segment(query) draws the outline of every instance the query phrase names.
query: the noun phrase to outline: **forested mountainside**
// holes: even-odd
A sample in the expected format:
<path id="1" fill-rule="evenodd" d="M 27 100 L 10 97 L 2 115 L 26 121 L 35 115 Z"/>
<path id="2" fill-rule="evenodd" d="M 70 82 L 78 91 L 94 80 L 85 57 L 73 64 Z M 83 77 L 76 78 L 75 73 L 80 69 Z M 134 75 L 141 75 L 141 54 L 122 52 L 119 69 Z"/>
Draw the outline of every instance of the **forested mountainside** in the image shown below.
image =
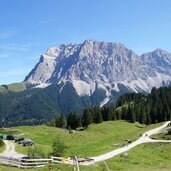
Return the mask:
<path id="1" fill-rule="evenodd" d="M 81 118 L 80 115 L 75 112 L 74 113 L 70 112 L 68 117 L 66 118 L 62 113 L 61 116 L 56 118 L 55 122 L 54 122 L 57 127 L 64 127 L 67 125 L 68 128 L 70 128 L 74 129 L 80 126 L 87 127 L 91 124 L 94 123 L 100 123 L 104 121 L 115 120 L 119 120 L 121 119 L 126 120 L 133 123 L 136 122 L 141 122 L 139 123 L 148 125 L 152 123 L 156 123 L 166 121 L 171 119 L 171 87 L 162 87 L 158 89 L 154 88 L 153 88 L 150 94 L 146 95 L 139 93 L 131 93 L 120 96 L 117 101 L 116 106 L 110 105 L 112 106 L 105 106 L 101 109 L 97 106 L 85 109 Z"/>
<path id="2" fill-rule="evenodd" d="M 162 87 L 158 89 L 154 88 L 153 88 L 150 94 L 146 95 L 139 93 L 138 94 L 134 93 L 127 94 L 120 96 L 117 102 L 116 106 L 120 108 L 119 112 L 121 113 L 123 119 L 127 119 L 133 121 L 131 122 L 138 121 L 141 123 L 148 123 L 146 124 L 160 122 L 164 121 L 169 120 L 171 119 L 171 87 Z"/>

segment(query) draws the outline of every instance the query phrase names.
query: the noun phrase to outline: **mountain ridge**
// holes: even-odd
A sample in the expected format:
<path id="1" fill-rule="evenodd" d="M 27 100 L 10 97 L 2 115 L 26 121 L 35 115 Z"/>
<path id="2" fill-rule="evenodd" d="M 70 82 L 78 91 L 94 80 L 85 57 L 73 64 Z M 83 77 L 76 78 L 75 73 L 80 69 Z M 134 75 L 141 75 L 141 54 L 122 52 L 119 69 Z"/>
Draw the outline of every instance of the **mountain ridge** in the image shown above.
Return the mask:
<path id="1" fill-rule="evenodd" d="M 126 48 L 126 46 L 120 43 L 103 42 L 95 41 L 89 39 L 80 44 L 71 44 L 65 45 L 63 44 L 58 47 L 53 48 L 49 48 L 46 53 L 42 54 L 40 59 L 38 63 L 25 79 L 25 81 L 30 81 L 30 82 L 39 84 L 44 87 L 55 82 L 63 82 L 70 81 L 75 89 L 78 95 L 82 96 L 86 95 L 91 96 L 96 88 L 103 88 L 106 92 L 106 98 L 108 98 L 107 103 L 112 95 L 111 90 L 120 91 L 117 84 L 122 84 L 132 91 L 137 92 L 141 91 L 148 92 L 154 87 L 159 87 L 165 85 L 170 85 L 171 79 L 171 54 L 159 48 L 153 51 L 154 52 L 145 53 L 140 56 L 135 53 L 130 49 Z"/>

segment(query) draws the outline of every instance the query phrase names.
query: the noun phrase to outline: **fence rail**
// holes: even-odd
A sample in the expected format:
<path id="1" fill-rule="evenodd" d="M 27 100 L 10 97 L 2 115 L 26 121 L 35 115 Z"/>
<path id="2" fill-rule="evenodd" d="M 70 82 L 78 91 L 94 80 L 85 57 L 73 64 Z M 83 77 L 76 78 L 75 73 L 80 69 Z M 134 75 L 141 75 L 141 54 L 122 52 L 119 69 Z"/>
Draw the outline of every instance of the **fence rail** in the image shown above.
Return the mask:
<path id="1" fill-rule="evenodd" d="M 21 168 L 34 168 L 43 167 L 47 164 L 49 163 L 60 164 L 67 164 L 76 165 L 77 163 L 77 161 L 72 158 L 68 157 L 69 158 L 59 157 L 55 157 L 51 156 L 53 157 L 46 159 L 24 159 L 10 158 L 2 156 L 0 156 L 0 163 L 2 163 L 9 166 L 13 166 Z M 81 165 L 87 165 L 94 164 L 94 160 L 90 159 L 82 158 L 83 159 L 78 159 L 78 163 Z"/>

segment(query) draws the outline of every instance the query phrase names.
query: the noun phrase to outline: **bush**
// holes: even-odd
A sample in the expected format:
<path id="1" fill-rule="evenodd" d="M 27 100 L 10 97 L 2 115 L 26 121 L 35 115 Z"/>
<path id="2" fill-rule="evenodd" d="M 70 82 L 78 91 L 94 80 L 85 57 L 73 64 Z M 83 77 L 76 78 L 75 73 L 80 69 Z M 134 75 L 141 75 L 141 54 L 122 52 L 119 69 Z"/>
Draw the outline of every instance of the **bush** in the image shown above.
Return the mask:
<path id="1" fill-rule="evenodd" d="M 38 158 L 46 158 L 46 156 L 42 150 L 42 149 L 34 145 L 34 146 L 28 148 L 28 154 L 29 158 L 35 159 Z"/>
<path id="2" fill-rule="evenodd" d="M 4 144 L 2 139 L 0 137 L 0 146 L 1 148 Z"/>
<path id="3" fill-rule="evenodd" d="M 56 138 L 53 143 L 52 148 L 51 156 L 52 154 L 52 156 L 61 157 L 63 156 L 65 151 L 67 147 L 63 141 L 64 140 L 60 137 L 56 137 Z"/>

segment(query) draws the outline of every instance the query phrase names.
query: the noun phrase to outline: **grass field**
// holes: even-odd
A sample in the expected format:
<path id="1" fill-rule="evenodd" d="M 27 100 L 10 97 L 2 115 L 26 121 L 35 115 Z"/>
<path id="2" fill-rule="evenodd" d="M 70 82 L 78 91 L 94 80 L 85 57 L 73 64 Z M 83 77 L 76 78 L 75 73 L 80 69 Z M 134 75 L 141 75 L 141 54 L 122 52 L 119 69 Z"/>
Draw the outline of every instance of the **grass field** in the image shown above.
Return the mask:
<path id="1" fill-rule="evenodd" d="M 18 134 L 19 132 L 18 131 L 13 129 L 14 128 L 0 128 L 0 134 L 10 134 L 8 135 L 13 134 Z"/>
<path id="2" fill-rule="evenodd" d="M 170 171 L 171 165 L 171 144 L 165 143 L 150 143 L 148 144 L 143 144 L 136 147 L 127 152 L 129 154 L 129 158 L 124 158 L 120 157 L 120 155 L 106 161 L 107 164 L 110 170 L 111 171 Z M 93 166 L 81 166 L 80 169 L 82 171 L 107 171 L 107 170 L 103 162 L 99 162 L 101 163 L 97 163 Z M 62 165 L 53 165 L 53 167 L 51 171 L 74 171 L 74 166 Z M 4 166 L 0 166 L 0 171 L 18 171 L 23 170 L 23 169 L 9 167 Z M 47 167 L 32 169 L 24 169 L 24 170 L 25 171 L 47 171 L 49 167 L 45 166 Z"/>
<path id="3" fill-rule="evenodd" d="M 26 133 L 25 138 L 28 138 L 33 140 L 39 148 L 40 147 L 47 155 L 51 150 L 51 146 L 53 142 L 54 138 L 58 138 L 58 137 L 62 138 L 64 142 L 67 146 L 68 147 L 65 153 L 65 156 L 70 156 L 75 155 L 79 156 L 88 157 L 99 155 L 112 150 L 117 147 L 113 147 L 112 144 L 118 143 L 121 144 L 125 144 L 125 140 L 127 139 L 131 139 L 133 141 L 137 139 L 138 139 L 139 135 L 140 134 L 155 127 L 157 127 L 162 124 L 158 124 L 147 126 L 142 125 L 138 123 L 133 124 L 123 121 L 110 121 L 108 122 L 102 122 L 104 123 L 89 126 L 87 130 L 81 131 L 75 131 L 77 132 L 71 134 L 64 130 L 52 127 L 44 126 L 35 126 L 31 127 L 27 126 L 19 127 L 16 128 L 19 132 L 24 133 Z M 21 153 L 27 154 L 28 148 L 29 147 L 24 147 L 18 144 L 16 144 L 16 150 Z"/>
<path id="4" fill-rule="evenodd" d="M 160 134 L 152 135 L 151 138 L 156 139 L 167 140 L 171 140 L 171 134 L 167 135 L 169 134 L 161 134 L 163 133 Z"/>
<path id="5" fill-rule="evenodd" d="M 170 171 L 171 169 L 171 143 L 149 143 L 147 144 L 143 144 L 136 147 L 129 151 L 128 150 L 129 157 L 127 158 L 126 159 L 119 156 L 117 156 L 107 161 L 108 166 L 113 170 L 124 170 L 135 171 L 133 170 L 143 171 L 160 170 Z"/>
<path id="6" fill-rule="evenodd" d="M 138 123 L 133 124 L 123 121 L 111 121 L 109 122 L 104 122 L 101 124 L 95 125 L 91 125 L 87 130 L 81 131 L 76 131 L 75 133 L 71 134 L 60 129 L 51 127 L 43 126 L 32 126 L 34 127 L 24 126 L 15 128 L 11 131 L 17 131 L 20 133 L 26 133 L 24 138 L 30 138 L 34 140 L 39 147 L 42 147 L 43 152 L 49 153 L 54 138 L 59 136 L 63 138 L 64 142 L 67 144 L 68 148 L 66 152 L 66 156 L 72 155 L 89 156 L 95 156 L 114 149 L 112 144 L 117 143 L 123 144 L 127 138 L 134 140 L 138 139 L 139 135 L 140 134 L 155 127 L 159 127 L 162 123 L 158 124 L 147 126 L 142 125 Z M 127 152 L 130 156 L 127 158 L 123 158 L 119 155 L 113 158 L 106 161 L 110 171 L 148 171 L 170 171 L 171 165 L 171 143 L 150 143 L 148 144 L 143 144 L 136 147 Z M 100 162 L 92 166 L 81 166 L 81 171 L 107 171 L 104 163 Z M 53 165 L 53 169 L 50 171 L 73 171 L 75 166 L 62 165 Z M 0 171 L 18 171 L 23 169 L 9 167 L 0 165 Z M 24 169 L 24 171 L 47 171 L 49 167 L 45 166 L 47 167 L 32 169 Z M 17 151 L 27 153 L 27 148 L 17 144 Z"/>

